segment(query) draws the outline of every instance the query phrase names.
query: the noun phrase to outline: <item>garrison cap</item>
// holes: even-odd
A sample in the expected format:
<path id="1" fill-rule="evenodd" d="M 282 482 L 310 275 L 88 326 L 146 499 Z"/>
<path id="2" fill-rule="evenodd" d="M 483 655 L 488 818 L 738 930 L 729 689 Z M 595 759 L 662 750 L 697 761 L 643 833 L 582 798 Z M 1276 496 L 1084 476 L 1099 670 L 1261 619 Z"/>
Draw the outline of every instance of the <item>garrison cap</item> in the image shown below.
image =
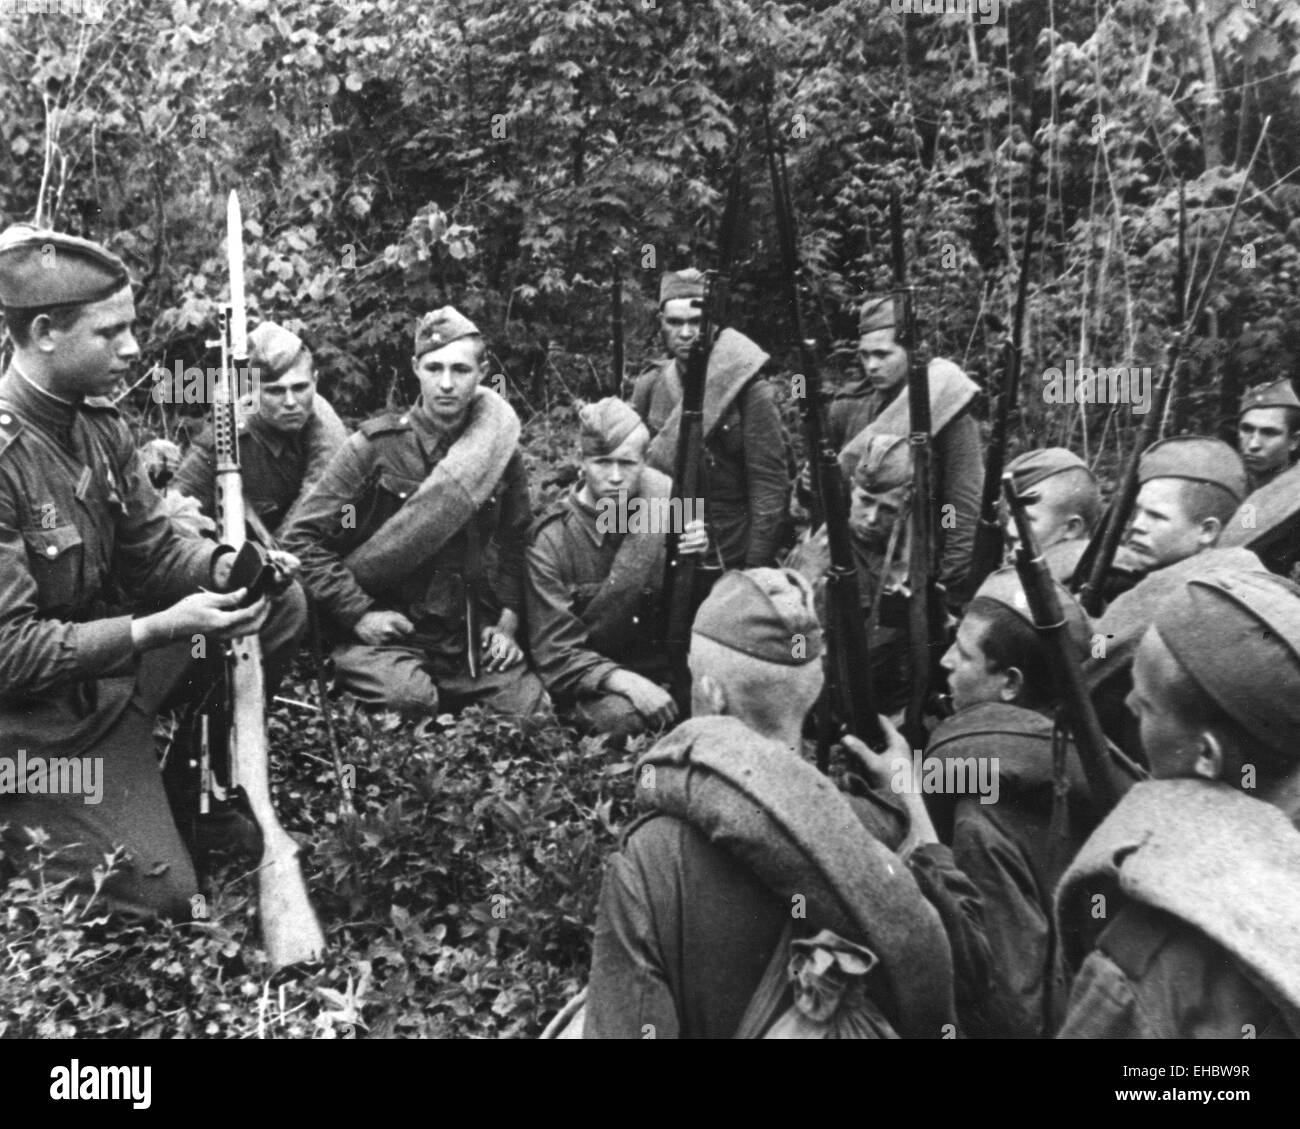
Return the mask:
<path id="1" fill-rule="evenodd" d="M 457 340 L 470 336 L 482 336 L 476 325 L 452 306 L 445 306 L 423 316 L 418 323 L 415 333 L 415 355 L 417 359 L 427 353 L 443 347 Z"/>
<path id="2" fill-rule="evenodd" d="M 883 434 L 873 434 L 867 441 L 860 453 L 860 457 L 853 476 L 854 485 L 873 493 L 881 493 L 911 484 L 912 460 L 907 440 L 899 436 Z"/>
<path id="3" fill-rule="evenodd" d="M 1255 409 L 1277 408 L 1300 409 L 1300 401 L 1292 387 L 1290 380 L 1286 378 L 1258 385 L 1247 390 L 1243 396 L 1240 415 Z"/>
<path id="4" fill-rule="evenodd" d="M 990 574 L 975 593 L 973 599 L 988 599 L 1004 605 L 1030 626 L 1036 626 L 1016 567 L 1003 567 Z M 1086 658 L 1089 652 L 1092 628 L 1085 612 L 1068 590 L 1059 580 L 1052 579 L 1064 614 L 1067 632 L 1080 658 Z"/>
<path id="5" fill-rule="evenodd" d="M 1152 627 L 1197 686 L 1240 726 L 1270 748 L 1292 760 L 1300 759 L 1300 695 L 1291 691 L 1300 676 L 1300 587 L 1288 580 L 1264 571 L 1216 569 L 1191 579 L 1168 596 L 1158 607 Z"/>
<path id="6" fill-rule="evenodd" d="M 1188 435 L 1168 438 L 1151 445 L 1143 454 L 1139 466 L 1139 485 L 1158 478 L 1180 478 L 1218 486 L 1240 502 L 1247 494 L 1247 477 L 1240 457 L 1229 445 L 1215 438 Z"/>
<path id="7" fill-rule="evenodd" d="M 130 283 L 129 274 L 122 260 L 98 243 L 23 223 L 12 225 L 0 235 L 0 306 L 13 310 L 27 310 L 101 302 Z"/>
<path id="8" fill-rule="evenodd" d="M 870 299 L 860 309 L 858 331 L 860 335 L 865 335 L 876 331 L 894 328 L 898 320 L 898 314 L 895 298 L 891 295 L 885 297 Z"/>
<path id="9" fill-rule="evenodd" d="M 276 323 L 264 321 L 249 333 L 250 363 L 256 366 L 271 380 L 279 379 L 305 352 L 310 359 L 310 354 L 300 337 Z"/>
<path id="10" fill-rule="evenodd" d="M 1015 487 L 1018 493 L 1022 493 L 1031 487 L 1055 475 L 1069 471 L 1082 470 L 1091 480 L 1096 481 L 1086 463 L 1077 455 L 1063 447 L 1050 447 L 1022 453 L 1006 465 L 1006 470 L 1012 474 Z"/>
<path id="11" fill-rule="evenodd" d="M 702 298 L 704 294 L 705 275 L 694 267 L 675 272 L 667 272 L 662 276 L 659 295 L 660 306 L 670 300 L 686 298 Z"/>
<path id="12" fill-rule="evenodd" d="M 822 651 L 822 632 L 815 613 L 813 592 L 807 580 L 794 570 L 785 568 L 756 568 L 724 572 L 698 610 L 692 629 L 694 633 L 761 661 L 791 666 L 800 666 L 819 658 Z"/>
<path id="13" fill-rule="evenodd" d="M 616 397 L 607 397 L 596 402 L 583 405 L 578 412 L 581 431 L 580 440 L 582 454 L 586 457 L 595 457 L 611 454 L 636 430 L 645 426 L 639 414 L 626 402 Z"/>

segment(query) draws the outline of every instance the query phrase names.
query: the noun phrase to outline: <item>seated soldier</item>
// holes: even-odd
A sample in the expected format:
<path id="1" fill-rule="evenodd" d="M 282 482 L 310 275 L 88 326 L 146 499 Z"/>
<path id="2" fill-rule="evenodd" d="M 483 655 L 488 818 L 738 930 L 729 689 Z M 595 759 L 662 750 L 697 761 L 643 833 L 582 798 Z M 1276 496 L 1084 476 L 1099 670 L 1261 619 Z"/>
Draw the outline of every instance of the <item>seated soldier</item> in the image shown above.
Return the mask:
<path id="1" fill-rule="evenodd" d="M 1246 478 L 1239 456 L 1221 440 L 1195 436 L 1178 436 L 1155 443 L 1141 457 L 1138 476 L 1140 486 L 1125 544 L 1131 558 L 1146 574 L 1135 587 L 1116 598 L 1094 625 L 1094 650 L 1084 668 L 1098 715 L 1108 737 L 1130 756 L 1141 757 L 1135 726 L 1124 702 L 1131 688 L 1131 668 L 1135 651 L 1161 600 L 1192 577 L 1216 567 L 1260 568 L 1257 555 L 1243 548 L 1217 549 L 1217 543 L 1245 494 Z"/>
<path id="2" fill-rule="evenodd" d="M 318 393 L 312 355 L 298 336 L 272 322 L 264 322 L 249 334 L 249 365 L 256 378 L 256 410 L 241 415 L 240 458 L 246 505 L 267 532 L 274 535 L 293 505 L 307 492 L 348 437 L 346 429 L 328 401 Z M 214 515 L 216 474 L 212 425 L 210 420 L 188 451 L 171 485 L 181 494 L 197 499 L 204 515 Z"/>
<path id="3" fill-rule="evenodd" d="M 952 1027 L 955 966 L 958 996 L 981 989 L 984 972 L 978 908 L 969 884 L 935 840 L 919 791 L 905 784 L 896 800 L 862 787 L 864 795 L 846 798 L 800 756 L 803 720 L 822 688 L 821 639 L 808 584 L 790 570 L 755 569 L 724 574 L 696 614 L 691 646 L 694 715 L 650 750 L 638 765 L 638 799 L 654 812 L 631 826 L 606 872 L 596 926 L 584 1035 L 589 1038 L 722 1038 L 762 1036 L 787 1001 L 786 956 L 819 948 L 833 968 L 841 954 L 852 954 L 859 974 L 879 959 L 881 967 L 854 998 L 866 1014 L 854 1035 L 940 1037 Z M 877 756 L 849 737 L 850 748 L 881 786 L 900 771 L 912 774 L 906 743 L 889 728 L 890 753 Z M 891 849 L 902 844 L 910 820 L 905 867 Z M 792 1022 L 788 1011 L 776 1026 Z"/>
<path id="4" fill-rule="evenodd" d="M 1131 707 L 1139 718 L 1142 745 L 1155 779 L 1135 785 L 1090 837 L 1060 884 L 1057 909 L 1064 956 L 1075 976 L 1061 1037 L 1100 1039 L 1161 1038 L 1300 1038 L 1300 971 L 1295 950 L 1300 931 L 1300 750 L 1300 587 L 1267 573 L 1223 569 L 1205 572 L 1178 585 L 1156 611 L 1136 653 Z"/>
<path id="5" fill-rule="evenodd" d="M 475 703 L 524 720 L 547 712 L 546 690 L 527 668 L 516 636 L 524 603 L 524 548 L 531 516 L 526 472 L 518 447 L 519 421 L 505 400 L 479 383 L 486 372 L 484 341 L 475 325 L 450 306 L 422 317 L 416 328 L 412 366 L 422 392 L 413 409 L 372 418 L 349 438 L 292 513 L 280 540 L 301 558 L 304 584 L 341 639 L 333 652 L 337 684 L 366 704 L 429 715 Z"/>
<path id="6" fill-rule="evenodd" d="M 1026 504 L 1026 513 L 1054 577 L 1064 583 L 1069 582 L 1101 516 L 1101 496 L 1096 480 L 1084 461 L 1066 448 L 1054 447 L 1024 452 L 1007 464 L 1006 471 L 1011 473 L 1018 494 L 1036 494 L 1036 499 Z M 1014 521 L 1004 524 L 1007 560 L 1011 560 L 1020 540 Z"/>
<path id="7" fill-rule="evenodd" d="M 990 952 L 990 993 L 965 1017 L 967 1035 L 986 1038 L 1039 1038 L 1052 1036 L 1064 1017 L 1066 997 L 1052 917 L 1054 891 L 1063 871 L 1105 812 L 1093 802 L 1078 756 L 1070 744 L 1061 782 L 1066 794 L 1058 812 L 1060 834 L 1053 835 L 1055 781 L 1053 738 L 1057 701 L 1051 651 L 1035 627 L 1014 567 L 992 573 L 976 593 L 944 658 L 955 711 L 931 736 L 926 755 L 945 763 L 945 779 L 970 780 L 971 765 L 988 764 L 998 780 L 992 801 L 968 788 L 960 794 L 932 793 L 927 798 L 942 840 L 951 844 L 956 863 L 979 889 Z M 1080 662 L 1087 656 L 1090 630 L 1086 615 L 1062 585 L 1057 586 L 1069 634 Z"/>
<path id="8" fill-rule="evenodd" d="M 42 876 L 47 887 L 69 879 L 68 893 L 88 894 L 96 887 L 93 873 L 118 846 L 126 856 L 100 891 L 98 906 L 130 913 L 188 918 L 198 888 L 194 868 L 169 807 L 151 733 L 159 708 L 206 687 L 191 658 L 200 646 L 261 631 L 268 695 L 291 659 L 305 626 L 305 600 L 299 587 L 240 608 L 244 590 L 224 593 L 234 560 L 231 547 L 179 538 L 162 515 L 157 494 L 147 482 L 126 422 L 108 397 L 139 357 L 131 283 L 123 262 L 97 243 L 17 224 L 0 236 L 0 307 L 15 353 L 0 385 L 0 825 L 6 826 L 4 865 L 22 869 L 34 864 L 30 832 L 43 827 L 50 858 Z M 15 770 L 23 761 L 45 781 L 40 789 L 15 787 Z M 286 572 L 297 565 L 286 553 L 273 555 Z M 59 765 L 59 787 L 50 777 Z"/>
<path id="9" fill-rule="evenodd" d="M 671 480 L 643 462 L 650 434 L 634 409 L 612 396 L 580 409 L 582 470 L 581 479 L 536 521 L 527 555 L 528 619 L 531 657 L 549 693 L 562 711 L 571 712 L 585 730 L 618 740 L 674 722 L 677 706 L 661 683 L 668 677 L 657 600 L 664 576 L 666 528 L 662 519 L 671 496 Z M 701 553 L 708 544 L 702 519 L 686 524 L 678 547 L 682 553 Z"/>
<path id="10" fill-rule="evenodd" d="M 906 440 L 898 436 L 874 434 L 866 439 L 854 471 L 850 497 L 849 528 L 863 616 L 867 622 L 872 684 L 880 711 L 890 715 L 905 706 L 910 690 L 911 660 L 908 611 L 909 516 L 912 487 L 912 463 Z M 830 563 L 828 533 L 824 526 L 792 551 L 787 563 L 814 586 L 820 623 L 826 623 L 825 579 Z"/>

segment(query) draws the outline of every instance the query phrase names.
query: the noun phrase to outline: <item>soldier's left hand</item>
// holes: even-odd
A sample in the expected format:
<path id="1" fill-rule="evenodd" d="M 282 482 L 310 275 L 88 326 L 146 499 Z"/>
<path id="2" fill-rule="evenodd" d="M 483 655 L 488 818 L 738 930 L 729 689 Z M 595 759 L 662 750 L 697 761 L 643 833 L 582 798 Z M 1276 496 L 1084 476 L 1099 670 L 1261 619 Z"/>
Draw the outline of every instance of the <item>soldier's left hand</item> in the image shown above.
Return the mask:
<path id="1" fill-rule="evenodd" d="M 696 519 L 685 524 L 678 542 L 678 552 L 683 555 L 702 554 L 708 549 L 708 536 L 705 524 L 702 519 Z"/>
<path id="2" fill-rule="evenodd" d="M 481 635 L 481 648 L 484 670 L 491 672 L 504 671 L 523 661 L 523 652 L 512 635 L 497 626 L 490 626 L 483 629 Z"/>
<path id="3" fill-rule="evenodd" d="M 275 591 L 283 591 L 300 573 L 300 560 L 293 554 L 282 550 L 274 549 L 267 552 L 268 561 L 276 571 Z"/>

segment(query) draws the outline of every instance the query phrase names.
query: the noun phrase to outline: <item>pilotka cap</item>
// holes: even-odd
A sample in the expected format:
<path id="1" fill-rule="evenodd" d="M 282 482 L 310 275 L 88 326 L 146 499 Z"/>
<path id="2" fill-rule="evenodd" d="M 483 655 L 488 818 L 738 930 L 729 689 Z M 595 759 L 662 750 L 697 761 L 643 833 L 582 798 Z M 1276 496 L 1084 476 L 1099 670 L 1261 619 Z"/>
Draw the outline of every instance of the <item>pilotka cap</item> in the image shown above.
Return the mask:
<path id="1" fill-rule="evenodd" d="M 1083 470 L 1091 480 L 1094 476 L 1084 461 L 1076 454 L 1063 447 L 1051 447 L 1023 453 L 1007 464 L 1006 470 L 1013 475 L 1013 482 L 1018 493 L 1022 493 L 1037 484 L 1051 477 L 1068 471 Z"/>
<path id="2" fill-rule="evenodd" d="M 276 380 L 283 376 L 304 353 L 310 358 L 301 337 L 274 322 L 263 322 L 249 333 L 249 361 L 261 371 L 264 379 Z"/>
<path id="3" fill-rule="evenodd" d="M 1226 491 L 1240 503 L 1247 493 L 1247 476 L 1239 454 L 1219 439 L 1190 435 L 1167 438 L 1152 445 L 1143 453 L 1139 466 L 1139 484 L 1160 478 L 1179 478 L 1212 484 Z"/>
<path id="4" fill-rule="evenodd" d="M 1300 586 L 1266 571 L 1215 569 L 1188 581 L 1161 602 L 1151 626 L 1197 686 L 1240 726 L 1271 749 L 1291 759 L 1300 758 L 1300 696 L 1291 689 L 1300 677 Z"/>
<path id="5" fill-rule="evenodd" d="M 415 355 L 417 359 L 427 353 L 441 348 L 457 340 L 471 336 L 482 336 L 476 325 L 452 306 L 445 306 L 423 316 L 418 323 L 415 334 Z"/>
<path id="6" fill-rule="evenodd" d="M 898 314 L 894 297 L 888 296 L 868 300 L 862 307 L 859 313 L 859 322 L 858 329 L 859 335 L 865 335 L 876 331 L 894 328 L 898 321 Z"/>
<path id="7" fill-rule="evenodd" d="M 1286 378 L 1254 386 L 1245 392 L 1241 406 L 1241 415 L 1255 409 L 1278 408 L 1300 409 L 1300 403 L 1289 379 Z"/>
<path id="8" fill-rule="evenodd" d="M 1004 605 L 1030 626 L 1035 626 L 1033 616 L 1016 567 L 1011 566 L 998 569 L 989 575 L 974 595 L 974 599 L 986 598 Z M 1067 632 L 1081 659 L 1087 657 L 1090 649 L 1092 629 L 1086 613 L 1064 585 L 1054 578 L 1053 583 L 1065 617 Z"/>
<path id="9" fill-rule="evenodd" d="M 912 479 L 912 461 L 907 440 L 896 435 L 875 434 L 868 439 L 854 472 L 854 485 L 871 493 L 881 493 L 909 485 Z"/>
<path id="10" fill-rule="evenodd" d="M 12 310 L 29 310 L 85 304 L 104 300 L 130 283 L 129 274 L 122 260 L 98 243 L 26 224 L 14 224 L 0 234 L 0 306 Z"/>
<path id="11" fill-rule="evenodd" d="M 800 666 L 819 658 L 822 651 L 822 632 L 814 611 L 812 591 L 805 579 L 793 570 L 781 568 L 756 568 L 724 572 L 698 610 L 692 629 L 694 633 L 761 661 L 791 666 Z M 773 598 L 795 596 L 796 600 L 782 599 L 780 606 Z"/>
<path id="12" fill-rule="evenodd" d="M 587 404 L 579 409 L 580 441 L 582 454 L 587 457 L 606 456 L 616 450 L 639 427 L 644 427 L 641 417 L 628 403 L 615 397 L 608 397 L 594 403 Z"/>
<path id="13" fill-rule="evenodd" d="M 660 306 L 670 300 L 686 298 L 702 298 L 704 294 L 705 275 L 693 267 L 675 272 L 667 272 L 662 276 L 659 297 Z"/>

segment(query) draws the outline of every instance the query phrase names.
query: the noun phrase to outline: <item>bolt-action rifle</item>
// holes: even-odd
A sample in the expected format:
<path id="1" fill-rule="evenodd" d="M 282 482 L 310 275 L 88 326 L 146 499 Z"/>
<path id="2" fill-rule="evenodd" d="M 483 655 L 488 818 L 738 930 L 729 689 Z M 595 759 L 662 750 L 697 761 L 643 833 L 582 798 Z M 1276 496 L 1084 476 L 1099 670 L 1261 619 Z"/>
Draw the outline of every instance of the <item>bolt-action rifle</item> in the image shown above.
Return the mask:
<path id="1" fill-rule="evenodd" d="M 826 685 L 824 703 L 841 725 L 879 752 L 888 744 L 876 710 L 870 678 L 869 643 L 850 534 L 848 497 L 836 454 L 827 435 L 825 407 L 813 341 L 805 337 L 799 293 L 801 266 L 798 257 L 796 226 L 783 151 L 778 147 L 765 109 L 768 160 L 783 267 L 783 281 L 792 331 L 798 344 L 802 372 L 793 379 L 802 382 L 802 395 L 798 398 L 814 492 L 826 529 L 830 561 L 825 577 L 825 601 Z M 831 726 L 821 725 L 817 753 L 820 769 L 827 769 Z"/>
<path id="2" fill-rule="evenodd" d="M 274 969 L 318 958 L 325 948 L 324 937 L 308 896 L 298 861 L 299 846 L 279 823 L 271 799 L 263 665 L 258 635 L 252 634 L 230 641 L 226 656 L 227 716 L 229 720 L 229 782 L 234 793 L 240 794 L 261 831 L 264 847 L 259 866 L 259 908 L 265 946 Z M 247 522 L 238 449 L 239 371 L 247 371 L 248 349 L 241 214 L 236 193 L 232 191 L 228 201 L 227 226 L 231 302 L 222 315 L 221 364 L 213 407 L 217 526 L 222 543 L 236 549 L 238 569 L 240 556 L 247 558 L 256 545 L 247 538 Z"/>

